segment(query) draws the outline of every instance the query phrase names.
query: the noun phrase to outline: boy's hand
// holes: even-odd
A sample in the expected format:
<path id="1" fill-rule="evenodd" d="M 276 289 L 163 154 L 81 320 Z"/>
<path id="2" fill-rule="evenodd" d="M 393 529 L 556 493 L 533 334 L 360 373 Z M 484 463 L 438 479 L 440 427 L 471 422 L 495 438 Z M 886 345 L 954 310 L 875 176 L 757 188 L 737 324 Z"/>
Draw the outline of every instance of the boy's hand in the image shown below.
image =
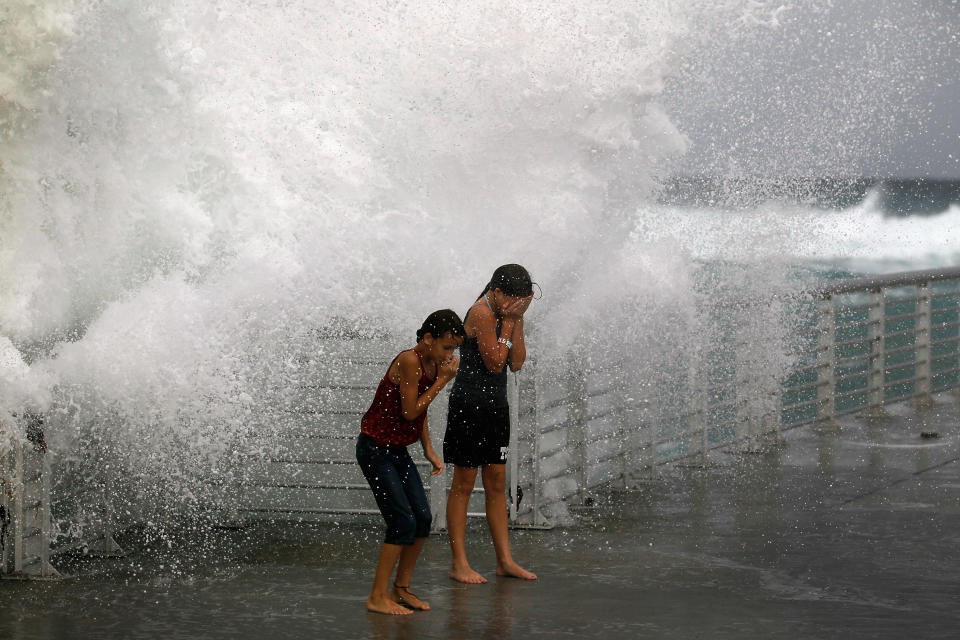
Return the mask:
<path id="1" fill-rule="evenodd" d="M 435 452 L 431 452 L 431 453 L 427 455 L 427 460 L 431 463 L 432 467 L 430 475 L 438 475 L 442 473 L 444 469 L 443 463 L 441 459 Z"/>
<path id="2" fill-rule="evenodd" d="M 438 377 L 450 380 L 454 378 L 458 373 L 459 359 L 452 355 L 448 360 L 441 362 L 439 366 Z"/>

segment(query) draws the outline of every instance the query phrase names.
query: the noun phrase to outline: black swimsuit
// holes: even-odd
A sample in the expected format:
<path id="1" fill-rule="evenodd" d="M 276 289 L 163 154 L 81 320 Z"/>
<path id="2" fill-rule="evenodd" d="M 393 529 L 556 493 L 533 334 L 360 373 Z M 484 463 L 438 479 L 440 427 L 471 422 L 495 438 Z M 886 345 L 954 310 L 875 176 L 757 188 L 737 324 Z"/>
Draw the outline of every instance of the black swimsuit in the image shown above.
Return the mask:
<path id="1" fill-rule="evenodd" d="M 483 361 L 479 349 L 477 338 L 465 338 L 460 347 L 460 363 L 450 396 L 446 431 L 443 442 L 443 457 L 445 463 L 465 467 L 476 467 L 488 464 L 505 464 L 507 455 L 510 436 L 509 406 L 507 400 L 507 366 L 499 373 L 489 371 Z M 499 339 L 502 325 L 498 319 L 496 331 Z"/>

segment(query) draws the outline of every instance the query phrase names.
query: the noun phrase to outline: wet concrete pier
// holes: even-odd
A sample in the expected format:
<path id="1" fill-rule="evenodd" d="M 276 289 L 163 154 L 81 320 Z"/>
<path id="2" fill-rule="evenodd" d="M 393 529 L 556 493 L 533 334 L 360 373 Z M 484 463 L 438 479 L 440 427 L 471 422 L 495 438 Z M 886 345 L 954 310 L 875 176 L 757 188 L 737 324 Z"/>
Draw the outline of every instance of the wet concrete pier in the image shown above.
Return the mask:
<path id="1" fill-rule="evenodd" d="M 600 494 L 594 507 L 577 510 L 577 524 L 548 531 L 515 531 L 512 538 L 516 557 L 542 577 L 536 584 L 493 577 L 493 552 L 482 521 L 472 525 L 468 535 L 475 567 L 491 579 L 486 586 L 459 585 L 447 579 L 448 553 L 445 537 L 430 538 L 412 588 L 433 605 L 433 611 L 397 618 L 365 613 L 364 606 L 380 538 L 378 525 L 358 523 L 312 525 L 262 524 L 242 530 L 163 534 L 147 530 L 126 534 L 134 552 L 125 559 L 62 558 L 58 566 L 74 577 L 57 583 L 0 582 L 0 638 L 231 638 L 261 634 L 279 638 L 837 638 L 956 638 L 960 620 L 960 416 L 955 396 L 941 393 L 926 412 L 898 404 L 884 420 L 842 418 L 839 429 L 803 427 L 787 432 L 784 444 L 756 454 L 714 450 L 708 468 L 669 465 L 635 491 Z"/>

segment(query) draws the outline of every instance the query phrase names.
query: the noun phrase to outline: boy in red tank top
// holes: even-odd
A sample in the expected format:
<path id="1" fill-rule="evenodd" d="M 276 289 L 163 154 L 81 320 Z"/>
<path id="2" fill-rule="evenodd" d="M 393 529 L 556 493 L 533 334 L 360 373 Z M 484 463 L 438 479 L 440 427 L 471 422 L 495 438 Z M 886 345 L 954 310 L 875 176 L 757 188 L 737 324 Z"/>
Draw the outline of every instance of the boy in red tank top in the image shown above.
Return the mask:
<path id="1" fill-rule="evenodd" d="M 443 463 L 432 447 L 427 424 L 427 408 L 446 384 L 456 376 L 459 362 L 453 353 L 465 336 L 463 325 L 456 313 L 447 309 L 431 313 L 418 331 L 416 346 L 399 354 L 391 363 L 379 384 L 372 404 L 362 419 L 356 450 L 357 460 L 375 496 L 378 507 L 386 522 L 386 537 L 379 555 L 373 587 L 366 603 L 368 611 L 395 615 L 412 613 L 412 609 L 429 610 L 429 604 L 412 593 L 409 588 L 414 567 L 430 528 L 432 517 L 419 472 L 406 447 L 417 440 L 421 442 L 425 456 L 432 466 L 431 476 L 443 472 Z M 398 574 L 390 590 L 390 579 L 396 565 Z"/>

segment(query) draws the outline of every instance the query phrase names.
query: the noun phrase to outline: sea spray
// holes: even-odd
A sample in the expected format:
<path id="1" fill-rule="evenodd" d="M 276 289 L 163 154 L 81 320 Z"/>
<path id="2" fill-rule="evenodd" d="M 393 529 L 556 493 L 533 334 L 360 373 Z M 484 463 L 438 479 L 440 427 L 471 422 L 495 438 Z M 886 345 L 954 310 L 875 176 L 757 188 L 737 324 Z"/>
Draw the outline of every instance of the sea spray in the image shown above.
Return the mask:
<path id="1" fill-rule="evenodd" d="M 112 518 L 121 523 L 217 500 L 243 456 L 264 452 L 272 436 L 290 427 L 290 398 L 307 383 L 302 357 L 323 353 L 323 335 L 392 335 L 402 347 L 425 314 L 440 306 L 466 310 L 497 264 L 524 263 L 546 292 L 530 311 L 531 348 L 547 369 L 572 349 L 601 362 L 628 362 L 622 374 L 639 383 L 656 376 L 665 402 L 684 403 L 690 361 L 723 336 L 700 311 L 704 298 L 737 298 L 785 280 L 783 252 L 732 250 L 747 266 L 705 270 L 686 242 L 698 229 L 678 229 L 647 202 L 688 143 L 657 101 L 665 79 L 699 38 L 738 37 L 756 21 L 770 24 L 780 3 L 734 2 L 683 4 L 653 0 L 643 3 L 483 4 L 456 8 L 438 1 L 413 5 L 210 2 L 75 2 L 55 38 L 58 48 L 18 80 L 28 124 L 4 132 L 11 143 L 0 151 L 4 175 L 0 328 L 48 390 L 48 439 L 60 462 L 61 522 L 103 524 L 102 501 L 127 500 Z M 755 338 L 778 354 L 782 335 L 775 312 Z"/>

